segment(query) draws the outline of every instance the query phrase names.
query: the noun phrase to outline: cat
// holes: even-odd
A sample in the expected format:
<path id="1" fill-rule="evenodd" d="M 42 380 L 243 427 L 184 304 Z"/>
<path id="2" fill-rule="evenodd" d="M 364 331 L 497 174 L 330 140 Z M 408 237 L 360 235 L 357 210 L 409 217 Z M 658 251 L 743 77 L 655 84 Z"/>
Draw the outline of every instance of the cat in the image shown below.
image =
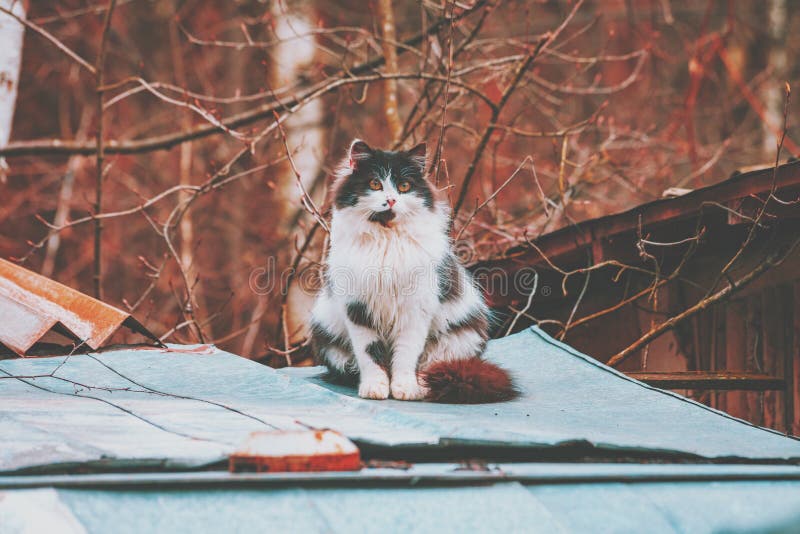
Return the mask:
<path id="1" fill-rule="evenodd" d="M 313 306 L 311 324 L 311 346 L 318 363 L 326 365 L 332 377 L 358 379 L 358 396 L 371 399 L 425 400 L 458 403 L 496 402 L 513 399 L 518 394 L 508 372 L 480 358 L 488 341 L 489 310 L 476 283 L 454 255 L 449 235 L 450 219 L 448 203 L 430 181 L 426 172 L 426 145 L 422 143 L 407 151 L 387 151 L 374 149 L 358 138 L 352 142 L 332 188 L 333 193 L 329 248 L 323 276 L 323 286 Z"/>

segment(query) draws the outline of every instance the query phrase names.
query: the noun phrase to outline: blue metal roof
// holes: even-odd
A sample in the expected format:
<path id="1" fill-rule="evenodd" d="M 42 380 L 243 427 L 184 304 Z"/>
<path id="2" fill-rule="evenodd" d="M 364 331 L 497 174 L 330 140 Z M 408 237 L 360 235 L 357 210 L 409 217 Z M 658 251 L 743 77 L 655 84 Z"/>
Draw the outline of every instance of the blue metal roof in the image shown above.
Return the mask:
<path id="1" fill-rule="evenodd" d="M 314 427 L 335 429 L 360 443 L 386 447 L 413 446 L 432 449 L 450 446 L 555 447 L 583 443 L 604 451 L 637 451 L 649 454 L 676 453 L 712 459 L 800 460 L 800 441 L 749 424 L 676 395 L 638 383 L 534 329 L 489 343 L 487 356 L 512 371 L 524 394 L 513 402 L 474 406 L 391 401 L 370 401 L 357 398 L 352 390 L 323 383 L 320 368 L 274 370 L 210 347 L 175 346 L 167 350 L 135 348 L 68 357 L 0 361 L 0 375 L 36 376 L 40 378 L 0 379 L 0 427 L 7 439 L 0 448 L 0 473 L 32 469 L 46 470 L 59 465 L 95 465 L 107 468 L 156 467 L 193 468 L 221 461 L 254 430 Z"/>
<path id="2" fill-rule="evenodd" d="M 800 484 L 787 481 L 702 482 L 618 482 L 546 484 L 521 480 L 479 484 L 377 486 L 361 485 L 311 485 L 299 483 L 261 487 L 215 487 L 187 486 L 177 489 L 153 487 L 44 488 L 21 490 L 0 490 L 0 531 L 117 532 L 374 532 L 382 534 L 389 532 L 553 532 L 632 533 L 797 532 L 800 528 Z M 632 466 L 612 466 L 624 472 Z M 604 466 L 588 466 L 589 471 Z"/>
<path id="3" fill-rule="evenodd" d="M 771 430 L 759 427 L 671 392 L 652 387 L 635 380 L 552 338 L 536 327 L 490 342 L 486 353 L 487 357 L 510 370 L 520 385 L 523 393 L 520 399 L 512 402 L 474 406 L 384 401 L 379 405 L 388 409 L 375 414 L 375 419 L 434 432 L 437 444 L 479 444 L 533 446 L 553 446 L 588 443 L 602 449 L 640 451 L 656 453 L 682 453 L 712 459 L 800 459 L 800 441 Z M 357 399 L 355 390 L 325 382 L 320 368 L 286 368 L 278 372 L 294 377 L 302 377 L 327 389 Z"/>
<path id="4" fill-rule="evenodd" d="M 359 400 L 353 390 L 323 382 L 320 368 L 274 370 L 208 346 L 173 346 L 168 349 L 132 348 L 68 357 L 0 361 L 0 532 L 36 531 L 85 532 L 202 532 L 209 531 L 408 532 L 520 531 L 563 532 L 641 532 L 800 531 L 800 485 L 800 442 L 710 409 L 685 398 L 641 384 L 556 341 L 536 328 L 490 343 L 487 356 L 514 373 L 524 394 L 513 402 L 474 406 Z M 360 444 L 379 446 L 385 451 L 449 451 L 449 447 L 489 446 L 501 457 L 508 446 L 533 451 L 533 456 L 577 444 L 625 457 L 635 451 L 640 459 L 678 455 L 695 459 L 738 460 L 735 464 L 590 463 L 416 464 L 407 469 L 368 467 L 357 472 L 232 474 L 222 471 L 168 472 L 165 468 L 193 469 L 223 461 L 252 431 L 272 428 L 295 429 L 309 426 L 335 428 Z M 102 474 L 63 474 L 88 468 L 113 470 Z"/>

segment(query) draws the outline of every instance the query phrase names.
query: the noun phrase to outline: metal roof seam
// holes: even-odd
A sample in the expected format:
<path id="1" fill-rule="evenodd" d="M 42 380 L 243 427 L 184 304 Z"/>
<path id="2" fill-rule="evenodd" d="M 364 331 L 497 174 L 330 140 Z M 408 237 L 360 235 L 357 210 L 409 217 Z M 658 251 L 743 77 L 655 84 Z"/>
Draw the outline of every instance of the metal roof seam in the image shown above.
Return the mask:
<path id="1" fill-rule="evenodd" d="M 327 483 L 332 482 L 360 484 L 374 482 L 409 484 L 437 482 L 503 482 L 513 481 L 527 483 L 603 483 L 623 481 L 633 483 L 709 481 L 800 481 L 800 466 L 727 465 L 713 464 L 692 465 L 680 464 L 659 464 L 579 463 L 524 463 L 493 464 L 497 469 L 486 471 L 464 470 L 460 464 L 450 463 L 416 464 L 407 469 L 367 468 L 357 471 L 232 473 L 226 471 L 202 471 L 155 473 L 48 474 L 42 475 L 0 475 L 0 489 L 14 489 L 44 487 L 77 488 L 164 487 L 174 485 L 226 486 L 231 485 L 265 486 L 298 483 Z"/>

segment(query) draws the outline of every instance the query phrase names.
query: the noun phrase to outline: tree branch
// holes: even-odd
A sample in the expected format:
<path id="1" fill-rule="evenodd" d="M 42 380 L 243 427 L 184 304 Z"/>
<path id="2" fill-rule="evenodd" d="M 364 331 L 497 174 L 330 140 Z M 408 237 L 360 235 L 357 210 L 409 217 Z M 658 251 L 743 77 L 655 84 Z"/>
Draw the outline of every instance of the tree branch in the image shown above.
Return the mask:
<path id="1" fill-rule="evenodd" d="M 562 23 L 556 30 L 541 37 L 534 47 L 519 64 L 510 83 L 507 87 L 493 111 L 489 124 L 479 142 L 478 147 L 465 175 L 453 212 L 453 219 L 457 216 L 466 197 L 470 183 L 476 171 L 494 129 L 491 125 L 497 123 L 500 114 L 526 72 L 545 46 L 555 40 L 574 16 L 583 3 L 583 0 L 579 0 Z"/>
<path id="2" fill-rule="evenodd" d="M 342 86 L 342 81 L 350 84 L 387 79 L 386 75 L 376 74 L 362 77 L 358 75 L 371 71 L 385 63 L 384 57 L 378 57 L 341 71 L 318 84 L 300 96 L 266 104 L 219 121 L 223 127 L 212 124 L 205 124 L 189 131 L 174 132 L 139 140 L 126 141 L 106 140 L 105 154 L 132 154 L 169 149 L 185 142 L 225 132 L 225 128 L 234 129 L 257 121 L 272 116 L 274 111 L 293 106 L 312 96 L 316 97 L 335 90 Z M 95 155 L 98 149 L 94 144 L 56 139 L 39 140 L 14 142 L 0 148 L 0 156 L 11 157 L 33 155 Z M 402 46 L 397 46 L 397 54 L 402 54 L 410 47 L 415 46 L 447 24 L 460 20 L 480 10 L 488 0 L 479 0 L 470 8 L 463 11 L 451 19 L 444 17 L 419 34 L 402 42 Z M 67 53 L 74 59 L 94 73 L 95 69 L 76 55 Z M 411 75 L 399 75 L 396 79 L 426 79 L 420 74 Z M 47 34 L 62 49 L 67 48 L 51 35 Z M 355 77 L 342 79 L 346 74 Z M 46 32 L 37 26 L 37 31 Z"/>
<path id="3" fill-rule="evenodd" d="M 98 56 L 95 66 L 96 89 L 96 109 L 98 125 L 95 144 L 96 150 L 96 166 L 95 199 L 93 210 L 94 215 L 102 213 L 104 165 L 104 106 L 103 107 L 105 70 L 104 66 L 111 21 L 117 0 L 110 0 L 106 11 Z M 102 233 L 103 227 L 101 219 L 94 219 L 94 247 L 93 270 L 93 281 L 94 295 L 98 300 L 103 300 L 102 281 Z"/>

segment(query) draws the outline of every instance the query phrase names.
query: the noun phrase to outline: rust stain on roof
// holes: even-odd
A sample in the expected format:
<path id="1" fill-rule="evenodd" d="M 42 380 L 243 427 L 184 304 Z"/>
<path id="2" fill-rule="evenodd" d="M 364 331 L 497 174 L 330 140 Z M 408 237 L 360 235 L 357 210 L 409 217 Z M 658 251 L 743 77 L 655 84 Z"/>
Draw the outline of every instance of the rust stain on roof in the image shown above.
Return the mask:
<path id="1" fill-rule="evenodd" d="M 64 285 L 0 258 L 0 342 L 21 356 L 25 356 L 32 346 L 51 330 L 64 335 L 93 349 L 97 349 L 123 325 L 153 340 L 158 341 L 154 335 L 127 313 Z"/>
<path id="2" fill-rule="evenodd" d="M 314 429 L 310 430 L 280 430 L 267 432 L 261 431 L 251 433 L 245 443 L 229 456 L 229 472 L 249 471 L 260 472 L 334 471 L 357 471 L 361 469 L 360 451 L 352 441 L 338 432 L 328 429 Z"/>

